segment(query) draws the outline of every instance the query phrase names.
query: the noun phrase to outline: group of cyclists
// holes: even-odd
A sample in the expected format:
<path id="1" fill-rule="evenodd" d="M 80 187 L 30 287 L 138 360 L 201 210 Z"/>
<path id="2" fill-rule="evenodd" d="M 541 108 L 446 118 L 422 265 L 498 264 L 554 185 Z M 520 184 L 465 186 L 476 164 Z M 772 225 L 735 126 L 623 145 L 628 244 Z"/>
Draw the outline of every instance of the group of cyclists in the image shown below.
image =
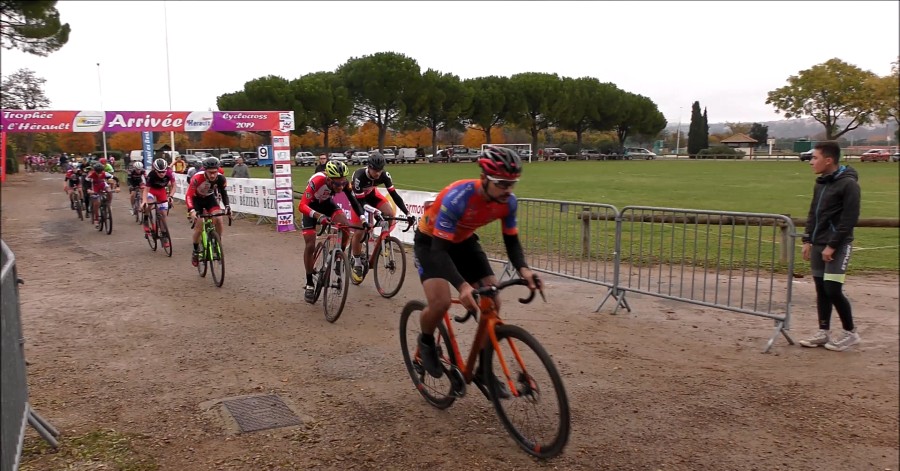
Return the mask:
<path id="1" fill-rule="evenodd" d="M 509 260 L 531 289 L 537 289 L 539 282 L 527 265 L 518 237 L 516 220 L 517 200 L 512 191 L 522 172 L 522 160 L 514 150 L 488 145 L 477 158 L 481 173 L 480 178 L 455 181 L 440 191 L 417 225 L 414 237 L 415 264 L 428 302 L 421 319 L 421 334 L 418 340 L 424 366 L 431 376 L 439 377 L 442 372 L 434 346 L 434 333 L 443 313 L 450 307 L 450 286 L 457 288 L 462 305 L 469 309 L 477 308 L 472 292 L 474 288 L 498 283 L 489 262 L 479 243 L 475 230 L 495 220 L 501 220 L 503 238 Z M 393 207 L 376 188 L 382 184 L 398 209 L 404 213 L 411 225 L 415 220 L 396 190 L 382 154 L 373 152 L 366 166 L 351 174 L 348 165 L 339 161 L 323 161 L 308 181 L 297 208 L 302 214 L 301 230 L 305 243 L 303 258 L 306 275 L 304 297 L 307 302 L 314 302 L 313 263 L 317 224 L 336 222 L 341 228 L 343 250 L 352 243 L 353 266 L 351 275 L 358 281 L 363 271 L 361 240 L 369 226 L 363 205 L 376 208 L 382 216 L 394 217 Z M 231 214 L 226 181 L 218 157 L 207 157 L 202 162 L 202 170 L 190 175 L 185 200 L 189 219 L 194 220 L 199 214 L 220 212 L 223 204 L 225 214 Z M 165 159 L 158 158 L 146 172 L 141 162 L 135 162 L 126 176 L 130 197 L 138 195 L 146 218 L 149 203 L 158 202 L 161 217 L 168 215 L 170 199 L 175 183 L 174 172 Z M 85 199 L 89 198 L 96 224 L 98 195 L 118 190 L 118 180 L 109 164 L 98 162 L 86 172 L 80 163 L 66 174 L 66 192 L 85 190 Z M 196 224 L 192 235 L 193 249 L 191 261 L 194 266 L 198 265 L 201 224 Z M 338 192 L 344 193 L 352 206 L 349 219 L 333 199 Z M 213 219 L 219 236 L 223 235 L 222 215 Z M 361 227 L 351 237 L 348 226 Z"/>

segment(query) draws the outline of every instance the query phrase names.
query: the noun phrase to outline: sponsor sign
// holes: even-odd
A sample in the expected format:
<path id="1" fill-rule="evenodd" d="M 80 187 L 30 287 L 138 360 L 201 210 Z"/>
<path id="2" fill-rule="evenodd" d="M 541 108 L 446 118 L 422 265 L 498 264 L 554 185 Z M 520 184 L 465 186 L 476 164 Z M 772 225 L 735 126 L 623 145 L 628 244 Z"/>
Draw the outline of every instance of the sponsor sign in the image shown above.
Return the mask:
<path id="1" fill-rule="evenodd" d="M 129 131 L 134 132 L 147 131 L 162 132 L 177 131 L 181 132 L 196 131 L 267 131 L 286 132 L 294 129 L 293 112 L 265 111 L 192 111 L 173 111 L 169 112 L 151 111 L 68 111 L 46 110 L 0 110 L 0 129 L 7 132 L 110 132 Z M 285 136 L 285 147 L 289 149 L 289 136 Z"/>
<path id="2" fill-rule="evenodd" d="M 153 143 L 153 133 L 149 131 L 141 132 L 142 150 L 142 154 L 144 165 L 145 170 L 149 170 L 152 165 L 153 156 L 154 152 Z"/>

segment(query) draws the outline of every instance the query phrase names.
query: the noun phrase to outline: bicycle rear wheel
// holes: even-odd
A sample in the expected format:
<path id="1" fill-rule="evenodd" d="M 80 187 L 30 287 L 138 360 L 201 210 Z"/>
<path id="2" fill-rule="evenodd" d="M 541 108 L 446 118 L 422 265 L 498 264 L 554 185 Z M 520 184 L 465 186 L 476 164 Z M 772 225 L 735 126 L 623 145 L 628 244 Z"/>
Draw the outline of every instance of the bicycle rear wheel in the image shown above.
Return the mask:
<path id="1" fill-rule="evenodd" d="M 81 199 L 79 197 L 75 197 L 74 200 L 73 204 L 77 213 L 79 220 L 83 220 L 84 216 Z"/>
<path id="2" fill-rule="evenodd" d="M 375 284 L 376 288 L 382 297 L 386 298 L 390 298 L 396 295 L 399 291 L 404 281 L 406 272 L 406 256 L 405 251 L 400 241 L 395 237 L 391 236 L 386 238 L 383 244 L 378 246 L 374 257 L 374 267 L 373 265 Z"/>
<path id="3" fill-rule="evenodd" d="M 318 300 L 321 294 L 323 286 L 327 281 L 326 260 L 325 246 L 321 241 L 315 246 L 314 257 L 314 268 L 313 275 L 314 289 L 313 304 Z"/>
<path id="4" fill-rule="evenodd" d="M 345 305 L 346 300 L 349 287 L 349 268 L 343 251 L 339 250 L 335 250 L 326 268 L 326 282 L 323 288 L 324 292 L 323 303 L 326 321 L 333 323 L 339 318 Z"/>
<path id="5" fill-rule="evenodd" d="M 140 210 L 140 199 L 136 192 L 132 199 L 132 209 L 134 213 L 135 222 L 139 224 L 141 223 L 141 217 L 142 213 Z"/>
<path id="6" fill-rule="evenodd" d="M 159 239 L 163 246 L 164 251 L 168 257 L 172 257 L 173 250 L 171 241 L 168 230 L 167 224 L 157 213 L 157 232 L 159 236 Z"/>
<path id="7" fill-rule="evenodd" d="M 113 225 L 112 212 L 108 202 L 104 204 L 104 208 L 106 223 L 106 235 L 110 235 L 113 229 Z"/>
<path id="8" fill-rule="evenodd" d="M 501 351 L 498 356 L 489 342 L 482 353 L 482 364 L 491 366 L 485 369 L 484 383 L 488 387 L 493 405 L 501 422 L 519 446 L 528 453 L 539 458 L 552 458 L 561 453 L 567 442 L 570 431 L 570 414 L 567 396 L 560 376 L 550 356 L 532 335 L 520 327 L 511 325 L 498 325 L 495 331 Z M 510 387 L 510 397 L 505 399 L 499 397 L 497 383 L 489 376 L 491 371 L 501 381 L 506 382 L 507 378 L 501 366 L 500 355 L 507 368 L 517 393 L 515 395 Z"/>
<path id="9" fill-rule="evenodd" d="M 209 248 L 206 254 L 214 282 L 217 287 L 221 287 L 224 282 L 225 270 L 224 253 L 218 233 L 213 231 L 208 234 L 208 244 Z"/>
<path id="10" fill-rule="evenodd" d="M 415 387 L 428 403 L 439 409 L 446 409 L 454 403 L 456 396 L 452 395 L 453 386 L 447 373 L 440 378 L 435 378 L 425 371 L 418 354 L 418 336 L 421 330 L 420 325 L 421 312 L 425 306 L 423 302 L 416 300 L 408 302 L 404 307 L 400 319 L 400 345 L 405 365 Z M 438 328 L 439 334 L 435 339 L 438 355 L 444 364 L 445 370 L 452 364 L 457 364 L 453 351 L 450 347 L 449 338 L 445 327 L 442 322 Z"/>

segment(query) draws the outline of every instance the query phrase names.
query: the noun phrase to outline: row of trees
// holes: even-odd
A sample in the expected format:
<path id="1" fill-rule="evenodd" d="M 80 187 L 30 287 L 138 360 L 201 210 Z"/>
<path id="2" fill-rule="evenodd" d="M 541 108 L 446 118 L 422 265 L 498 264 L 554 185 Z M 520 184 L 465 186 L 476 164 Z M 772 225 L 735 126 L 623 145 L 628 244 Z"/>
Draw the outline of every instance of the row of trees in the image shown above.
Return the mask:
<path id="1" fill-rule="evenodd" d="M 541 132 L 553 128 L 573 132 L 580 147 L 584 133 L 589 131 L 614 132 L 621 147 L 630 135 L 656 136 L 666 125 L 666 120 L 653 101 L 646 97 L 628 92 L 592 77 L 572 78 L 545 73 L 525 72 L 508 77 L 486 76 L 463 80 L 453 74 L 429 69 L 423 72 L 415 60 L 402 54 L 391 51 L 350 59 L 332 72 L 316 72 L 290 80 L 270 74 L 247 82 L 241 90 L 217 97 L 217 107 L 224 111 L 255 110 L 294 110 L 298 135 L 311 131 L 324 135 L 324 147 L 329 147 L 330 132 L 350 124 L 372 123 L 379 130 L 377 147 L 383 148 L 389 131 L 430 130 L 432 151 L 436 151 L 438 133 L 442 131 L 474 129 L 483 133 L 485 142 L 493 143 L 494 130 L 504 127 L 514 127 L 525 130 L 536 149 Z"/>

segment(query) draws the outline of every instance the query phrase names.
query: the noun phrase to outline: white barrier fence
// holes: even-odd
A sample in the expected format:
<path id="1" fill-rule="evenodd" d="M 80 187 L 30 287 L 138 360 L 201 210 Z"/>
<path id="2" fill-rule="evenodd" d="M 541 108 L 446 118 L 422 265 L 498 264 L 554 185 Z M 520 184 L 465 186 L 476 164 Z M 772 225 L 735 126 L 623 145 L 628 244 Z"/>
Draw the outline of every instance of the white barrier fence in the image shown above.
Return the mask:
<path id="1" fill-rule="evenodd" d="M 293 197 L 292 193 L 288 195 L 289 190 L 276 190 L 275 180 L 270 178 L 227 178 L 229 201 L 232 211 L 275 219 L 277 215 L 276 199 L 284 200 Z M 423 218 L 425 202 L 435 200 L 437 192 L 414 191 L 397 189 L 398 193 L 401 197 L 412 215 L 419 219 Z M 175 174 L 176 183 L 173 198 L 184 201 L 188 183 L 186 174 Z M 407 232 L 401 232 L 407 225 L 401 222 L 397 224 L 393 233 L 402 243 L 413 244 L 414 228 Z M 335 196 L 335 201 L 349 217 L 351 209 L 343 194 Z M 393 199 L 381 188 L 379 190 L 394 207 Z M 286 193 L 278 196 L 278 191 Z M 296 200 L 292 205 L 296 208 Z M 401 213 L 395 208 L 395 213 Z"/>

